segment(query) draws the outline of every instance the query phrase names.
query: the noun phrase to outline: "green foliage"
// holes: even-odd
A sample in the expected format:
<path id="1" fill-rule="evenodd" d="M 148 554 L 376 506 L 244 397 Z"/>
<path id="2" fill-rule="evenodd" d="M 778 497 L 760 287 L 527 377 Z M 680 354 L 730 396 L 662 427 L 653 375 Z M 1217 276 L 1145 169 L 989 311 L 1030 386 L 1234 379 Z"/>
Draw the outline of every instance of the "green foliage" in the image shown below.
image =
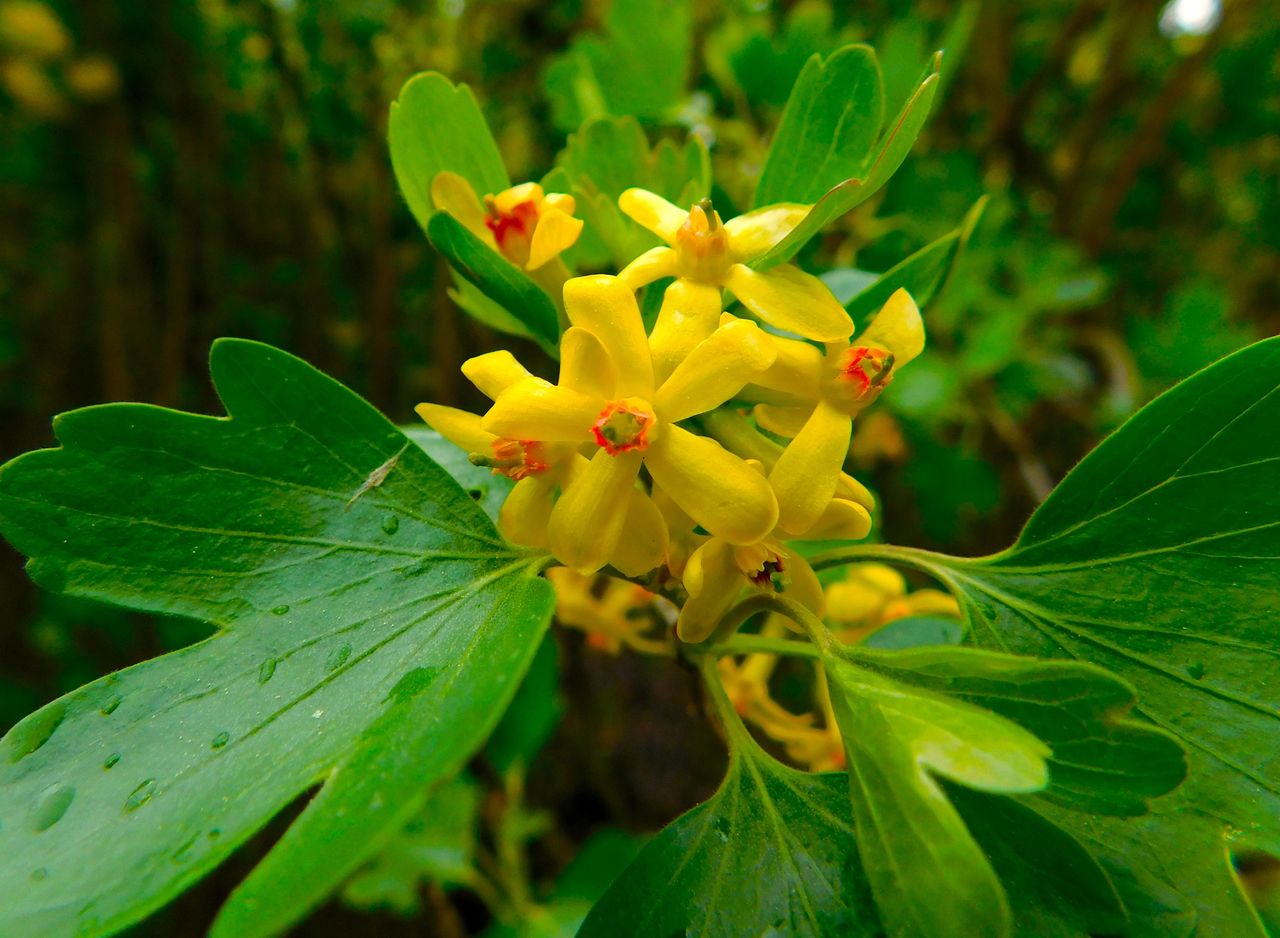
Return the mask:
<path id="1" fill-rule="evenodd" d="M 752 261 L 751 266 L 762 270 L 792 258 L 822 228 L 867 200 L 888 181 L 905 159 L 927 119 L 938 86 L 937 59 L 932 71 L 925 77 L 870 153 L 859 153 L 865 134 L 861 132 L 831 142 L 829 133 L 809 134 L 803 130 L 812 118 L 833 129 L 850 120 L 843 103 L 823 80 L 822 62 L 815 58 L 800 78 L 788 103 L 779 137 L 775 139 L 769 154 L 779 153 L 778 159 L 799 159 L 821 174 L 823 193 L 800 224 L 770 250 Z M 868 65 L 874 65 L 874 58 L 841 50 L 827 60 L 837 79 L 852 80 L 849 73 L 855 69 L 857 87 L 867 86 Z M 882 95 L 877 81 L 875 93 L 863 93 L 856 107 L 856 126 L 865 120 L 872 122 L 878 135 L 881 122 Z M 784 192 L 788 201 L 811 201 L 792 193 L 802 191 L 811 196 L 810 187 L 794 188 L 771 186 L 755 197 L 758 205 L 765 194 L 780 201 Z M 828 161 L 824 150 L 837 144 L 848 145 L 852 151 L 847 159 L 842 155 Z M 797 115 L 792 120 L 800 129 L 792 134 L 794 141 L 782 137 L 791 114 Z M 854 161 L 855 155 L 860 175 L 837 180 Z M 794 157 L 788 149 L 791 145 L 799 148 Z"/>
<path id="2" fill-rule="evenodd" d="M 666 936 L 676 933 L 723 935 L 774 933 L 803 936 L 880 934 L 880 928 L 855 847 L 844 776 L 836 774 L 806 774 L 782 765 L 762 751 L 735 717 L 725 722 L 732 750 L 727 775 L 713 798 L 679 818 L 649 842 L 594 908 L 578 934 L 584 938 L 615 935 Z"/>
<path id="3" fill-rule="evenodd" d="M 646 188 L 679 205 L 688 205 L 710 194 L 710 163 L 706 146 L 699 137 L 690 136 L 682 149 L 665 139 L 651 149 L 643 130 L 633 117 L 592 119 L 571 135 L 557 158 L 557 166 L 543 181 L 548 190 L 570 192 L 577 201 L 578 215 L 587 223 L 576 253 L 585 266 L 603 266 L 611 263 L 620 268 L 659 242 L 658 238 L 628 218 L 618 208 L 617 199 L 628 187 Z"/>
<path id="4" fill-rule="evenodd" d="M 559 337 L 558 313 L 552 298 L 526 274 L 492 249 L 450 214 L 440 211 L 431 216 L 426 229 L 431 242 L 452 265 L 456 271 L 487 297 L 517 320 L 534 337 L 552 346 Z"/>
<path id="5" fill-rule="evenodd" d="M 499 192 L 510 185 L 502 157 L 470 88 L 465 85 L 455 85 L 437 72 L 425 72 L 407 82 L 392 106 L 388 125 L 391 160 L 399 186 L 419 224 L 426 231 L 435 209 L 430 196 L 431 183 L 440 171 L 451 171 L 465 178 L 480 196 Z"/>
<path id="6" fill-rule="evenodd" d="M 227 340 L 215 346 L 210 369 L 231 419 L 203 417 L 139 405 L 107 405 L 66 414 L 56 421 L 62 449 L 37 452 L 10 463 L 0 477 L 0 517 L 6 536 L 30 557 L 31 577 L 51 589 L 214 622 L 222 631 L 201 644 L 101 679 L 32 714 L 4 737 L 3 800 L 0 931 L 16 933 L 110 932 L 142 917 L 209 870 L 295 798 L 322 780 L 319 794 L 224 909 L 215 933 L 266 934 L 294 921 L 418 809 L 426 782 L 450 776 L 483 741 L 536 649 L 549 614 L 549 588 L 530 576 L 532 559 L 510 552 L 469 497 L 419 449 L 356 396 L 291 356 L 251 342 Z M 323 868 L 309 861 L 322 843 L 334 851 Z M 85 839 L 111 843 L 111 850 L 83 851 Z"/>
<path id="7" fill-rule="evenodd" d="M 605 115 L 628 115 L 647 120 L 667 119 L 683 98 L 691 61 L 691 9 L 688 0 L 615 0 L 609 6 L 603 37 L 579 37 L 564 55 L 552 61 L 545 73 L 545 86 L 551 102 L 553 123 L 563 131 L 575 130 L 589 119 Z"/>

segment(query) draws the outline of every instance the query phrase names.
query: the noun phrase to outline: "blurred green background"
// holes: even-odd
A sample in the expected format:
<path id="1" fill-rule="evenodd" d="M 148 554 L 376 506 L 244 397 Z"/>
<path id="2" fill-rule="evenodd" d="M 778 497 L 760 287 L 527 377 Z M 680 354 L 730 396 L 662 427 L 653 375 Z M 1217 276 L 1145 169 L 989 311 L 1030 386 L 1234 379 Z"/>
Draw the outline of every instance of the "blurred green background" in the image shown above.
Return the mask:
<path id="1" fill-rule="evenodd" d="M 1055 482 L 1102 436 L 1160 390 L 1251 340 L 1280 331 L 1280 20 L 1272 3 L 1238 0 L 850 3 L 616 1 L 454 0 L 0 0 L 0 458 L 52 443 L 51 415 L 104 401 L 135 400 L 217 413 L 204 362 L 211 339 L 225 334 L 260 339 L 293 351 L 357 389 L 396 420 L 409 423 L 416 401 L 479 404 L 457 369 L 463 358 L 510 342 L 458 312 L 446 294 L 450 279 L 395 190 L 385 146 L 387 107 L 408 76 L 433 68 L 475 88 L 515 180 L 541 178 L 581 119 L 600 113 L 636 114 L 654 139 L 699 133 L 711 147 L 718 207 L 744 206 L 791 83 L 809 55 L 860 40 L 876 46 L 885 71 L 889 112 L 906 97 L 934 48 L 947 46 L 943 95 L 912 156 L 883 192 L 840 223 L 804 259 L 817 266 L 881 271 L 953 228 L 982 194 L 991 200 L 945 291 L 929 311 L 930 351 L 900 379 L 854 440 L 854 466 L 883 495 L 885 538 L 969 555 L 1004 547 Z M 559 871 L 595 823 L 652 829 L 706 794 L 718 773 L 718 745 L 697 714 L 691 679 L 674 665 L 610 660 L 562 637 L 560 655 L 569 715 L 530 773 L 531 798 L 557 819 L 535 854 L 535 876 Z M 0 731 L 43 702 L 105 672 L 193 641 L 204 629 L 39 593 L 24 578 L 21 559 L 6 548 L 0 559 Z M 244 868 L 233 864 L 147 929 L 197 930 Z M 629 17 L 652 26 L 654 55 L 608 58 Z M 463 902 L 456 922 L 435 907 L 430 934 L 464 934 L 482 916 Z M 334 906 L 304 932 L 338 934 L 356 920 Z M 380 933 L 424 933 L 383 914 Z"/>

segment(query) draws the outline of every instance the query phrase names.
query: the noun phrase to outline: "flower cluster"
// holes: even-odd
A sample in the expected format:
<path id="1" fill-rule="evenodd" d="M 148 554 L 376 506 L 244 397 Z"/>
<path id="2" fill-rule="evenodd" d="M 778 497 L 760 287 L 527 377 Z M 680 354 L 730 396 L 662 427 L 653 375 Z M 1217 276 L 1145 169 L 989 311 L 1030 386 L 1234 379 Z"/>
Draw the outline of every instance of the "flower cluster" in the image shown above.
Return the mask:
<path id="1" fill-rule="evenodd" d="M 862 538 L 871 530 L 871 493 L 843 471 L 853 420 L 924 346 L 919 310 L 906 291 L 896 291 L 857 339 L 849 316 L 821 280 L 786 263 L 761 272 L 748 265 L 780 241 L 805 216 L 808 206 L 775 204 L 724 222 L 705 199 L 686 211 L 649 192 L 631 188 L 618 200 L 623 212 L 667 242 L 628 264 L 619 274 L 576 277 L 563 282 L 562 300 L 569 326 L 561 336 L 559 376 L 555 383 L 533 375 L 506 352 L 489 353 L 464 363 L 463 372 L 493 403 L 483 416 L 429 403 L 418 406 L 420 417 L 482 465 L 515 481 L 498 520 L 512 542 L 548 550 L 562 565 L 583 576 L 608 568 L 679 597 L 678 636 L 687 643 L 705 640 L 737 601 L 756 592 L 783 592 L 821 616 L 828 601 L 798 542 Z M 433 185 L 433 198 L 514 262 L 530 270 L 548 265 L 581 231 L 570 199 L 527 184 L 481 200 L 461 178 L 442 172 Z M 652 326 L 647 329 L 635 291 L 670 277 Z M 743 317 L 724 311 L 726 290 L 742 305 Z"/>

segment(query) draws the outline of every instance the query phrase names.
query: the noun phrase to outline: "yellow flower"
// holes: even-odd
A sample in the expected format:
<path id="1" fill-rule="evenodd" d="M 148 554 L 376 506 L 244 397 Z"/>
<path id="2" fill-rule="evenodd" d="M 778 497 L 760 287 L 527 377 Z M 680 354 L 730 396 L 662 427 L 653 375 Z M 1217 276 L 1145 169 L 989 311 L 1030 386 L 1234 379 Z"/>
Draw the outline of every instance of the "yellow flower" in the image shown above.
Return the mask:
<path id="1" fill-rule="evenodd" d="M 914 615 L 938 615 L 959 618 L 960 612 L 957 602 L 948 593 L 935 589 L 923 589 L 908 593 L 906 580 L 897 570 L 884 564 L 869 562 L 851 565 L 843 580 L 831 584 L 826 588 L 827 618 L 844 629 L 839 633 L 842 640 L 856 641 L 891 622 Z"/>
<path id="2" fill-rule="evenodd" d="M 825 511 L 840 482 L 841 468 L 849 448 L 853 417 L 876 399 L 898 369 L 919 355 L 924 346 L 924 328 L 917 306 L 905 290 L 897 290 L 862 334 L 851 343 L 829 343 L 825 355 L 809 344 L 770 336 L 777 353 L 774 365 L 754 382 L 771 401 L 755 407 L 756 420 L 766 429 L 792 439 L 770 471 L 769 478 L 782 507 L 779 525 L 784 533 L 793 537 L 809 529 Z"/>
<path id="3" fill-rule="evenodd" d="M 474 234 L 514 264 L 528 271 L 538 270 L 575 243 L 583 227 L 583 221 L 574 217 L 575 201 L 572 196 L 560 193 L 547 193 L 536 183 L 524 183 L 498 193 L 485 195 L 482 202 L 466 179 L 454 172 L 442 171 L 435 176 L 431 185 L 431 199 L 437 209 L 448 212 Z"/>
<path id="4" fill-rule="evenodd" d="M 557 618 L 563 625 L 586 632 L 588 646 L 616 655 L 626 646 L 648 654 L 669 654 L 671 649 L 670 641 L 646 635 L 653 628 L 655 620 L 649 613 L 655 598 L 653 594 L 637 585 L 610 577 L 585 576 L 562 566 L 548 571 L 547 576 L 555 586 L 557 601 Z"/>
<path id="5" fill-rule="evenodd" d="M 808 212 L 808 206 L 787 203 L 764 207 L 723 223 L 707 199 L 686 211 L 647 190 L 632 188 L 622 193 L 618 204 L 628 216 L 663 239 L 669 246 L 653 248 L 627 266 L 619 275 L 633 291 L 664 276 L 678 278 L 667 290 L 652 335 L 655 365 L 659 379 L 674 369 L 685 353 L 715 329 L 722 307 L 721 289 L 728 288 L 756 317 L 780 329 L 817 341 L 835 341 L 849 337 L 853 326 L 843 307 L 819 279 L 785 263 L 766 271 L 754 271 L 744 263 L 764 253 L 786 236 Z"/>
<path id="6" fill-rule="evenodd" d="M 665 380 L 655 382 L 653 360 L 633 292 L 619 278 L 602 275 L 570 279 L 564 289 L 565 308 L 573 325 L 563 338 L 561 380 L 556 386 L 535 378 L 521 381 L 501 394 L 481 423 L 484 430 L 502 437 L 571 444 L 593 452 L 589 462 L 563 493 L 551 513 L 547 533 L 552 553 L 566 565 L 583 573 L 601 569 L 619 546 L 635 536 L 619 506 L 634 488 L 642 465 L 676 504 L 701 526 L 735 544 L 751 544 L 768 534 L 776 523 L 777 503 L 764 477 L 717 443 L 681 428 L 677 422 L 721 405 L 772 363 L 773 352 L 763 333 L 752 323 L 731 319 L 694 347 Z"/>

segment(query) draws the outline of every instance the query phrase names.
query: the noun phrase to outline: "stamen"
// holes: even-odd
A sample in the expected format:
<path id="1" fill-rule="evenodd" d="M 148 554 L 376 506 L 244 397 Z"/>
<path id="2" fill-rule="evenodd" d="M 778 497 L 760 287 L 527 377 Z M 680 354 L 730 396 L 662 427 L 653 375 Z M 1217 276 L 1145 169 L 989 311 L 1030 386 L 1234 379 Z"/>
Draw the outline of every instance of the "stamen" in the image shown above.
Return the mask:
<path id="1" fill-rule="evenodd" d="M 499 438 L 492 442 L 493 456 L 477 453 L 468 454 L 468 460 L 474 465 L 491 469 L 495 475 L 504 475 L 516 481 L 547 471 L 549 466 L 540 441 Z"/>
<path id="2" fill-rule="evenodd" d="M 605 406 L 591 429 L 598 445 L 611 455 L 643 450 L 648 447 L 648 431 L 656 419 L 652 413 L 621 401 L 614 401 Z"/>
<path id="3" fill-rule="evenodd" d="M 853 383 L 858 387 L 860 395 L 866 395 L 873 391 L 878 391 L 888 384 L 892 378 L 894 357 L 892 353 L 882 349 L 865 346 L 850 347 L 846 354 L 847 358 L 840 370 L 840 377 Z"/>

